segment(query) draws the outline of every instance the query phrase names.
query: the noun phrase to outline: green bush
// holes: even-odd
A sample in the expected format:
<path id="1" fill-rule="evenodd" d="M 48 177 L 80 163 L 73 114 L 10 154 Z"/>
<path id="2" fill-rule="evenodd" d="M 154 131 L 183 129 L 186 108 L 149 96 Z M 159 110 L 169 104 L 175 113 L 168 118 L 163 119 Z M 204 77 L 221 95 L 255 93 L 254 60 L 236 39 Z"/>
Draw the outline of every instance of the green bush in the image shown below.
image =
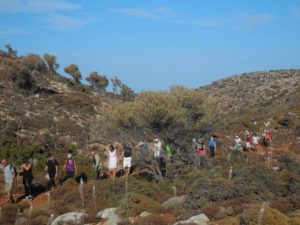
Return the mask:
<path id="1" fill-rule="evenodd" d="M 8 144 L 0 148 L 0 156 L 2 159 L 5 158 L 9 160 L 9 162 L 17 166 L 19 166 L 22 164 L 23 158 L 27 156 L 31 157 L 35 156 L 36 157 L 38 155 L 39 149 L 37 146 L 21 146 L 14 144 Z"/>

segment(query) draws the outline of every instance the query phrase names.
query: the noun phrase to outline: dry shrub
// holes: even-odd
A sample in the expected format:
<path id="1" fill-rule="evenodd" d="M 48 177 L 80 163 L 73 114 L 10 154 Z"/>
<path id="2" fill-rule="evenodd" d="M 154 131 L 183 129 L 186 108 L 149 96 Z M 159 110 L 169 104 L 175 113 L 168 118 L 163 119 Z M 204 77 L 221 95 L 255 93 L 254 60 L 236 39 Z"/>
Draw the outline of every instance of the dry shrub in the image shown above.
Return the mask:
<path id="1" fill-rule="evenodd" d="M 228 217 L 219 221 L 218 222 L 219 225 L 240 225 L 240 222 L 238 218 L 234 217 Z"/>
<path id="2" fill-rule="evenodd" d="M 299 213 L 295 213 L 290 216 L 292 218 L 287 222 L 291 225 L 300 225 L 300 213 L 298 212 Z"/>
<path id="3" fill-rule="evenodd" d="M 287 225 L 289 224 L 288 221 L 290 219 L 283 214 L 276 210 L 270 208 L 266 208 L 263 216 L 262 223 L 264 225 Z M 260 211 L 260 206 L 256 206 L 252 207 L 247 210 L 245 210 L 243 214 L 239 217 L 240 219 L 240 221 L 244 221 L 245 224 L 252 225 L 257 225 Z"/>
<path id="4" fill-rule="evenodd" d="M 122 215 L 132 216 L 136 216 L 145 211 L 149 212 L 150 213 L 156 213 L 161 212 L 162 209 L 160 203 L 155 201 L 152 199 L 147 197 L 140 194 L 135 194 L 133 193 L 128 195 L 128 200 L 124 199 L 120 201 L 118 209 L 118 213 Z"/>
<path id="5" fill-rule="evenodd" d="M 15 224 L 14 223 L 14 222 L 16 218 L 18 210 L 18 206 L 16 205 L 8 204 L 4 206 L 2 206 L 2 216 L 0 222 L 1 225 Z"/>
<path id="6" fill-rule="evenodd" d="M 47 224 L 48 220 L 49 220 L 49 216 L 43 215 L 39 215 L 41 216 L 36 216 L 36 217 L 32 219 L 31 225 L 38 225 Z"/>
<path id="7" fill-rule="evenodd" d="M 63 185 L 59 187 L 51 194 L 53 210 L 55 214 L 60 214 L 69 212 L 81 208 L 81 201 L 80 196 L 78 190 L 78 186 L 74 179 L 68 179 Z"/>
<path id="8" fill-rule="evenodd" d="M 298 209 L 300 209 L 300 196 L 292 196 L 284 198 L 279 198 L 275 200 L 271 203 L 270 207 L 275 209 L 285 214 L 289 213 L 290 212 L 294 211 Z"/>

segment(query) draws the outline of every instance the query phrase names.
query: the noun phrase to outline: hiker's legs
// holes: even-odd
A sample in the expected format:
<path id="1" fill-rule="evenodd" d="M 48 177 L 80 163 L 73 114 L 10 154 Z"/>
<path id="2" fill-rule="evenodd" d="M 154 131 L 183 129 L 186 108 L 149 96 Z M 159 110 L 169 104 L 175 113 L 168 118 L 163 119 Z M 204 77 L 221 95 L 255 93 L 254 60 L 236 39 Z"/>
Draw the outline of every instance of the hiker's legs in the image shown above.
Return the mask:
<path id="1" fill-rule="evenodd" d="M 75 172 L 73 171 L 67 171 L 66 174 L 67 175 L 60 180 L 60 184 L 62 184 L 67 180 L 74 177 Z"/>
<path id="2" fill-rule="evenodd" d="M 13 194 L 14 182 L 12 181 L 13 182 L 6 183 L 5 186 L 5 191 L 7 192 L 8 200 L 10 203 L 14 203 L 15 202 L 13 198 Z"/>
<path id="3" fill-rule="evenodd" d="M 73 171 L 67 171 L 67 179 L 74 178 L 75 172 Z"/>
<path id="4" fill-rule="evenodd" d="M 25 190 L 25 194 L 26 196 L 30 196 L 32 195 L 31 190 L 32 178 L 30 177 L 23 176 L 23 183 Z"/>
<path id="5" fill-rule="evenodd" d="M 215 149 L 212 147 L 210 147 L 210 158 L 214 157 L 215 153 L 214 152 Z"/>
<path id="6" fill-rule="evenodd" d="M 53 174 L 49 173 L 49 180 L 48 187 L 51 191 L 51 188 L 56 186 L 55 181 L 55 174 Z"/>
<path id="7" fill-rule="evenodd" d="M 96 169 L 95 178 L 97 180 L 101 179 L 100 178 L 100 175 L 101 169 L 97 167 Z"/>
<path id="8" fill-rule="evenodd" d="M 112 171 L 112 179 L 115 180 L 116 176 L 116 168 L 113 168 Z"/>

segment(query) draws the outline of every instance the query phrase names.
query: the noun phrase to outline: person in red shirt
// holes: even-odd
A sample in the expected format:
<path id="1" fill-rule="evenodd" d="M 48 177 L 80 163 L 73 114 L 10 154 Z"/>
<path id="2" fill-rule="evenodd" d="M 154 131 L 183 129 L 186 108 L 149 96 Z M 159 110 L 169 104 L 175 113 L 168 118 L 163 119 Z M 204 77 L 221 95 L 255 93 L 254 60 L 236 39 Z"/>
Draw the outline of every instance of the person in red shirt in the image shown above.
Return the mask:
<path id="1" fill-rule="evenodd" d="M 247 134 L 245 139 L 246 141 L 246 148 L 248 151 L 251 147 L 251 143 L 250 145 L 251 141 L 251 137 L 249 133 L 248 136 Z"/>

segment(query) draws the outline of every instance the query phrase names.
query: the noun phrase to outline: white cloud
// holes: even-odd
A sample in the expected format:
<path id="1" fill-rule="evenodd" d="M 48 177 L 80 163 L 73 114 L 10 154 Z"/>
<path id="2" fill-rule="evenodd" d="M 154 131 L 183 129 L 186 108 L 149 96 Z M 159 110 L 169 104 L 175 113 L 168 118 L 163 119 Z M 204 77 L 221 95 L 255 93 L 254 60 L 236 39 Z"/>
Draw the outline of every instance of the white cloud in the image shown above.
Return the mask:
<path id="1" fill-rule="evenodd" d="M 122 9 L 112 8 L 108 9 L 108 11 L 118 14 L 121 14 L 130 16 L 138 18 L 147 19 L 156 19 L 154 20 L 161 19 L 171 17 L 173 17 L 177 15 L 174 11 L 166 7 L 158 7 L 157 9 L 151 10 L 143 8 L 120 8 Z"/>
<path id="2" fill-rule="evenodd" d="M 95 21 L 95 19 L 91 17 L 81 18 L 75 18 L 67 16 L 55 14 L 50 16 L 46 19 L 44 21 L 50 25 L 53 28 L 57 30 L 62 30 L 79 28 L 84 26 Z"/>
<path id="3" fill-rule="evenodd" d="M 59 1 L 57 0 L 0 0 L 0 13 L 15 13 L 26 12 L 37 13 L 50 12 L 62 10 L 76 10 L 81 9 L 81 5 L 72 3 L 64 0 Z"/>

